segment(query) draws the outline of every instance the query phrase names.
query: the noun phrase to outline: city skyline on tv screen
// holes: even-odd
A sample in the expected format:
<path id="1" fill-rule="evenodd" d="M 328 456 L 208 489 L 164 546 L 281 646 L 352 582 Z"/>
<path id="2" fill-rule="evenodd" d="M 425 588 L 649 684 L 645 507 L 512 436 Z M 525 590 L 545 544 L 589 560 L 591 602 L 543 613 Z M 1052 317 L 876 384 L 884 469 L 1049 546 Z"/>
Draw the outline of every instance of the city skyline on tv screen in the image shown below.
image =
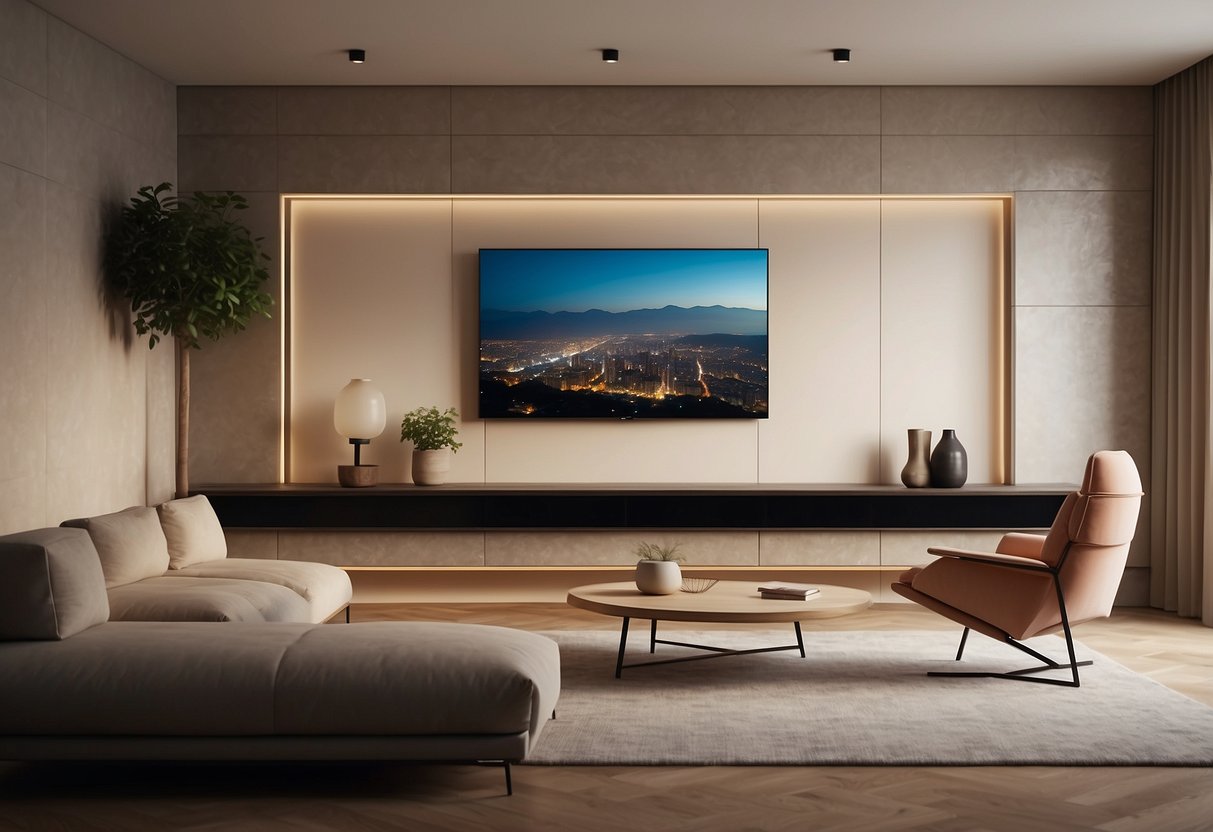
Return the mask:
<path id="1" fill-rule="evenodd" d="M 480 417 L 487 418 L 762 418 L 767 416 L 767 296 L 768 266 L 766 249 L 481 249 L 480 254 Z"/>

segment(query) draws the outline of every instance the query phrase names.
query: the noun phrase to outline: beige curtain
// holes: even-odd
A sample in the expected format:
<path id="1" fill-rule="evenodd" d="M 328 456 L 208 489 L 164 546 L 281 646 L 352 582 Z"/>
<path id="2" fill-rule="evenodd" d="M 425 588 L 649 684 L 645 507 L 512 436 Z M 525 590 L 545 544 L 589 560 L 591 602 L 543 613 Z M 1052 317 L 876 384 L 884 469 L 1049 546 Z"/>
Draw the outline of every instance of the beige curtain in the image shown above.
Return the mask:
<path id="1" fill-rule="evenodd" d="M 1151 604 L 1213 625 L 1213 404 L 1213 358 L 1210 353 L 1210 327 L 1213 314 L 1210 299 L 1213 186 L 1213 56 L 1155 86 L 1153 357 L 1153 405 L 1151 495 Z"/>

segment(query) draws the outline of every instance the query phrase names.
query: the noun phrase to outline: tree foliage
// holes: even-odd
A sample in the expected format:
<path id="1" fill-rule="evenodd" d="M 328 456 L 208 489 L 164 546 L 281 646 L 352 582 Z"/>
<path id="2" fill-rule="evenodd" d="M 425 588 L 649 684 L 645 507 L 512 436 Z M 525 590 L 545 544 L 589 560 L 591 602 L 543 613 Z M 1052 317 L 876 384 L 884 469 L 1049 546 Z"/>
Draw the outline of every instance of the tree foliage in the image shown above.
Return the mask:
<path id="1" fill-rule="evenodd" d="M 130 301 L 134 316 L 134 327 L 139 334 L 150 334 L 149 347 L 154 347 L 162 336 L 175 336 L 183 347 L 197 349 L 201 338 L 217 340 L 227 332 L 245 329 L 253 315 L 269 316 L 272 298 L 260 288 L 268 277 L 267 256 L 257 247 L 262 238 L 254 238 L 234 214 L 247 209 L 246 198 L 234 193 L 212 194 L 197 192 L 188 197 L 172 197 L 170 182 L 141 187 L 125 208 L 107 243 L 106 260 L 108 280 Z"/>

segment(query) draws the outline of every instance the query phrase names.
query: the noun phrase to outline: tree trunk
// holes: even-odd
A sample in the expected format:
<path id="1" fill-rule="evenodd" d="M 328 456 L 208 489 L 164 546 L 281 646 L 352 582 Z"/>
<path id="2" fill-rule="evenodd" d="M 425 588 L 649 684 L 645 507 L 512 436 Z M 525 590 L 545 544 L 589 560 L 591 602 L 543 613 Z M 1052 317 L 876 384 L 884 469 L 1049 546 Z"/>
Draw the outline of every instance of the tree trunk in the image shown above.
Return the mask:
<path id="1" fill-rule="evenodd" d="M 176 498 L 183 498 L 189 495 L 189 484 L 188 479 L 190 383 L 189 372 L 189 349 L 183 346 L 180 340 L 176 340 L 178 363 L 178 384 L 176 457 Z"/>

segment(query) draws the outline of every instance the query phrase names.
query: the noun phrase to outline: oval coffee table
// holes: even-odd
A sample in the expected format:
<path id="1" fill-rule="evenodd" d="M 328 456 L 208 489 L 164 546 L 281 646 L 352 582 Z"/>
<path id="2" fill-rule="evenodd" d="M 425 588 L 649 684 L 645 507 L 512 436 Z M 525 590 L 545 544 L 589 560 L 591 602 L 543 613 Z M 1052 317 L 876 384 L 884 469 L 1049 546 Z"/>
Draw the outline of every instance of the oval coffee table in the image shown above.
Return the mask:
<path id="1" fill-rule="evenodd" d="M 669 595 L 648 595 L 641 593 L 633 582 L 595 584 L 573 588 L 568 592 L 567 603 L 577 608 L 622 618 L 621 636 L 614 677 L 621 678 L 623 668 L 701 660 L 726 656 L 790 650 L 799 650 L 802 659 L 806 656 L 800 624 L 801 620 L 833 618 L 866 609 L 872 602 L 868 591 L 816 583 L 821 592 L 805 600 L 775 600 L 761 598 L 756 581 L 727 581 L 721 580 L 705 592 L 697 593 L 680 592 Z M 723 623 L 793 623 L 796 636 L 796 645 L 739 650 L 656 639 L 658 620 Z M 675 645 L 709 651 L 706 655 L 624 664 L 624 659 L 629 623 L 632 617 L 651 620 L 650 653 L 655 653 L 656 644 Z"/>

